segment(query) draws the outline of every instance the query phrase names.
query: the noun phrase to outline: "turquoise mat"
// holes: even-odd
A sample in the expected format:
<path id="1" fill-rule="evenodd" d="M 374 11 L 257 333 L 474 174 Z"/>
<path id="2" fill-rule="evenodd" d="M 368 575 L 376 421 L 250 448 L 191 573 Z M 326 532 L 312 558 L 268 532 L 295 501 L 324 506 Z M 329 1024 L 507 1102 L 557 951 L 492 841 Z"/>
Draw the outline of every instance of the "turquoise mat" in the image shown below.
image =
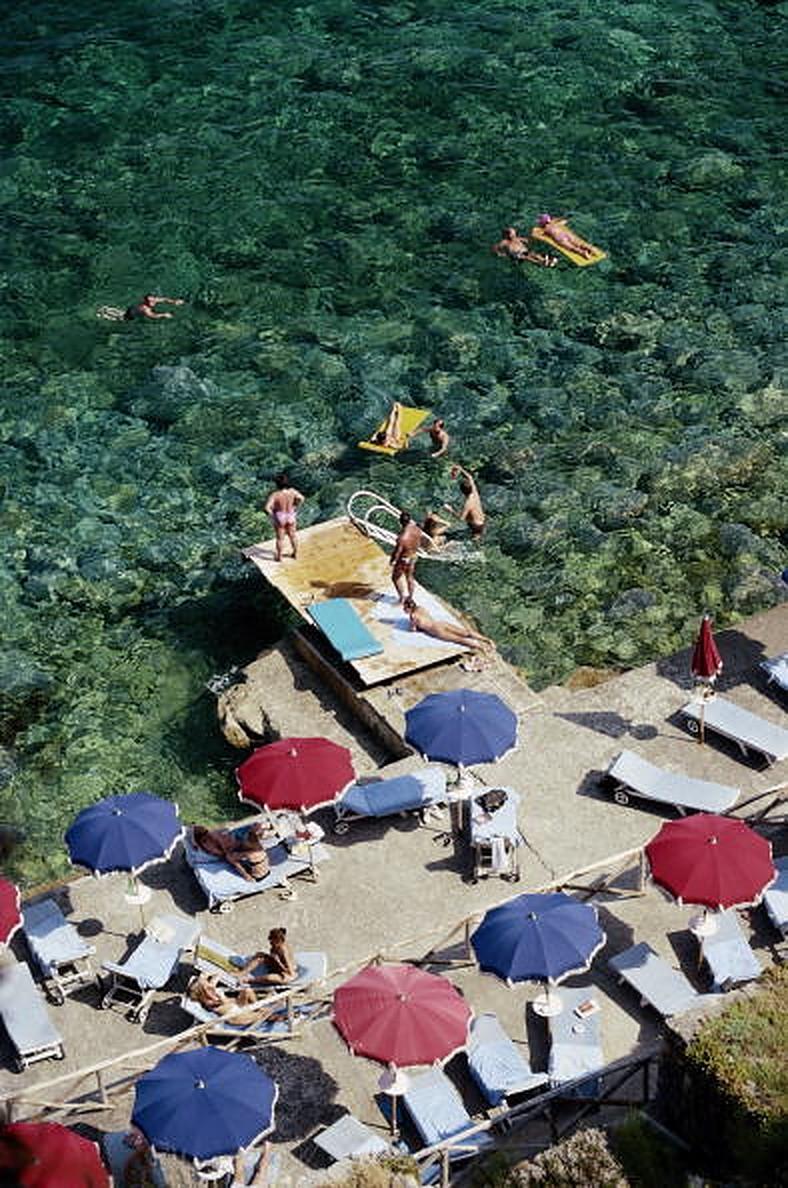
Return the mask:
<path id="1" fill-rule="evenodd" d="M 350 661 L 382 653 L 384 648 L 368 629 L 351 604 L 347 599 L 337 598 L 314 604 L 308 608 L 312 618 L 344 660 Z"/>

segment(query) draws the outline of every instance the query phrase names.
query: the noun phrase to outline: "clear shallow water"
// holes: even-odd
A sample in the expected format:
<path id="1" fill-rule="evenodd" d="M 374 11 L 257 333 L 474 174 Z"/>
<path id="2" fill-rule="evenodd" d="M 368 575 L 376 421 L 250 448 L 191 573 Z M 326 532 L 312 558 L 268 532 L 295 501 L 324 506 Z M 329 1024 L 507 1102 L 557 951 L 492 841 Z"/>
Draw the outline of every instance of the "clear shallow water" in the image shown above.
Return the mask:
<path id="1" fill-rule="evenodd" d="M 0 575 L 6 625 L 0 664 L 0 809 L 27 837 L 10 864 L 28 880 L 66 868 L 57 840 L 76 809 L 102 794 L 145 786 L 179 800 L 185 819 L 232 815 L 234 756 L 218 737 L 206 679 L 276 638 L 287 619 L 237 551 L 267 531 L 260 508 L 271 475 L 284 465 L 308 496 L 306 523 L 340 513 L 350 491 L 367 485 L 420 512 L 453 494 L 447 471 L 416 450 L 402 461 L 377 460 L 353 448 L 396 397 L 443 413 L 454 436 L 452 453 L 477 474 L 490 517 L 486 565 L 470 569 L 433 565 L 422 577 L 474 617 L 535 685 L 565 677 L 575 666 L 634 664 L 690 641 L 703 608 L 722 624 L 778 598 L 772 575 L 785 565 L 786 462 L 784 35 L 786 4 L 586 2 L 374 3 L 143 2 L 83 3 L 31 3 L 7 19 L 0 68 L 0 207 L 3 223 Z M 518 268 L 488 254 L 504 223 L 524 227 L 541 210 L 571 213 L 575 229 L 610 252 L 595 268 Z M 152 289 L 189 300 L 169 323 L 120 325 L 96 319 L 98 305 L 125 305 Z"/>

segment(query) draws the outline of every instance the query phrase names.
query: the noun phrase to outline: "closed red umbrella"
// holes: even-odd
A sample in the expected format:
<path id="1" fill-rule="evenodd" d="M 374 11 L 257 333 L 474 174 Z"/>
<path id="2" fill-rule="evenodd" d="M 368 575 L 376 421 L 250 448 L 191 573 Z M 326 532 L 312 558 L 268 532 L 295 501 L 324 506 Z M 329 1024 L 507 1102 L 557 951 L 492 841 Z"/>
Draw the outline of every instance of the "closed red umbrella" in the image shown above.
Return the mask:
<path id="1" fill-rule="evenodd" d="M 717 910 L 754 904 L 776 876 L 770 844 L 741 820 L 711 814 L 699 813 L 692 816 L 665 823 L 655 837 L 645 847 L 653 879 L 679 901 Z"/>
<path id="2" fill-rule="evenodd" d="M 355 778 L 349 750 L 323 738 L 286 738 L 257 749 L 236 771 L 240 799 L 271 810 L 286 809 L 309 812 L 321 805 L 332 802 Z"/>
<path id="3" fill-rule="evenodd" d="M 702 620 L 698 637 L 693 653 L 691 664 L 691 672 L 693 676 L 703 680 L 714 681 L 723 669 L 723 662 L 711 629 L 712 625 L 711 617 L 706 613 Z"/>
<path id="4" fill-rule="evenodd" d="M 7 944 L 22 922 L 22 918 L 20 910 L 20 896 L 18 888 L 12 883 L 0 877 L 0 944 Z"/>
<path id="5" fill-rule="evenodd" d="M 433 1063 L 448 1056 L 465 1045 L 471 1013 L 466 1001 L 448 979 L 405 964 L 371 965 L 361 970 L 335 991 L 334 998 L 334 1022 L 353 1052 L 399 1067 Z"/>
<path id="6" fill-rule="evenodd" d="M 64 1126 L 53 1122 L 36 1123 L 20 1122 L 5 1125 L 0 1128 L 0 1171 L 14 1175 L 12 1182 L 22 1188 L 110 1188 L 110 1178 L 102 1163 L 97 1145 Z"/>

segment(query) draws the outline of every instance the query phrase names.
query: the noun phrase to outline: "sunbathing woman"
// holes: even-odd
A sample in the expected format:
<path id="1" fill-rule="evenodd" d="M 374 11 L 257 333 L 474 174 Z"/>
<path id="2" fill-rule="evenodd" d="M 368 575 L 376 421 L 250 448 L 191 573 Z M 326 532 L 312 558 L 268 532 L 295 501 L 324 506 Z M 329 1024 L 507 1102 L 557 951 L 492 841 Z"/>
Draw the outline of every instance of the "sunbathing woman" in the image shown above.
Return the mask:
<path id="1" fill-rule="evenodd" d="M 238 979 L 248 985 L 271 985 L 286 984 L 293 981 L 297 977 L 298 969 L 294 954 L 286 938 L 286 928 L 281 927 L 270 929 L 268 938 L 270 951 L 260 951 L 252 955 L 240 971 Z M 249 971 L 262 964 L 266 967 L 263 973 L 253 974 Z"/>
<path id="2" fill-rule="evenodd" d="M 256 993 L 248 986 L 241 986 L 236 997 L 219 988 L 214 977 L 202 973 L 192 979 L 187 989 L 188 998 L 204 1008 L 224 1017 L 232 1016 L 231 1022 L 242 1025 L 248 1025 L 265 1019 L 271 1012 L 264 1010 L 242 1010 L 241 1007 L 250 1007 L 257 1002 Z"/>
<path id="3" fill-rule="evenodd" d="M 387 419 L 382 428 L 374 434 L 372 440 L 374 444 L 384 446 L 388 448 L 399 449 L 407 444 L 407 438 L 403 436 L 401 421 L 401 406 L 400 402 L 394 402 Z"/>
<path id="4" fill-rule="evenodd" d="M 577 236 L 568 229 L 565 218 L 553 218 L 550 214 L 546 213 L 539 216 L 537 224 L 542 230 L 554 243 L 587 259 L 595 255 L 595 249 Z"/>
<path id="5" fill-rule="evenodd" d="M 192 832 L 194 844 L 207 853 L 219 858 L 228 863 L 247 881 L 258 881 L 266 877 L 270 870 L 270 863 L 262 840 L 271 832 L 261 823 L 254 823 L 248 827 L 245 834 L 240 836 L 227 829 L 210 829 L 201 825 L 194 825 Z"/>
<path id="6" fill-rule="evenodd" d="M 460 644 L 475 650 L 494 651 L 495 645 L 493 640 L 465 626 L 433 619 L 426 610 L 418 606 L 412 598 L 407 598 L 402 606 L 410 618 L 410 630 L 418 631 L 444 641 Z"/>

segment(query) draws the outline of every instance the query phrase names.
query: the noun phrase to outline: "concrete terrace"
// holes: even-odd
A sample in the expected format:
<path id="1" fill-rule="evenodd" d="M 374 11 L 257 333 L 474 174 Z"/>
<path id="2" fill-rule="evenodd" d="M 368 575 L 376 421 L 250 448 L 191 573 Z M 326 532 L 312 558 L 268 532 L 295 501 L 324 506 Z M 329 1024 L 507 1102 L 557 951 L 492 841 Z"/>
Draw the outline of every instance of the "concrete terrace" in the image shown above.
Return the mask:
<path id="1" fill-rule="evenodd" d="M 238 902 L 230 915 L 210 915 L 190 871 L 178 856 L 142 875 L 154 893 L 145 915 L 173 911 L 196 915 L 206 934 L 245 951 L 261 945 L 270 926 L 284 924 L 296 948 L 326 950 L 331 971 L 351 970 L 373 955 L 420 959 L 437 946 L 439 958 L 462 958 L 459 935 L 447 940 L 458 923 L 517 893 L 564 884 L 585 884 L 620 871 L 615 894 L 606 890 L 594 897 L 609 940 L 588 976 L 602 1009 L 603 1048 L 609 1061 L 642 1048 L 660 1032 L 658 1017 L 640 1009 L 634 993 L 616 986 L 606 970 L 605 959 L 638 940 L 646 940 L 672 964 L 679 964 L 700 990 L 707 988 L 694 937 L 686 930 L 690 909 L 678 907 L 653 888 L 637 895 L 637 852 L 674 813 L 667 806 L 616 805 L 600 786 L 600 776 L 618 752 L 629 747 L 658 765 L 742 789 L 742 800 L 788 786 L 788 760 L 766 769 L 714 735 L 701 747 L 676 717 L 691 688 L 688 650 L 579 692 L 557 687 L 523 698 L 519 748 L 496 765 L 477 770 L 484 782 L 513 786 L 521 793 L 520 826 L 527 840 L 517 886 L 492 878 L 473 885 L 465 880 L 471 861 L 463 839 L 451 835 L 449 818 L 420 828 L 413 817 L 357 822 L 342 837 L 332 833 L 330 809 L 314 815 L 325 829 L 329 855 L 315 884 L 300 879 L 295 900 L 281 900 L 273 890 Z M 259 1060 L 281 1083 L 274 1143 L 281 1156 L 275 1184 L 317 1183 L 308 1137 L 347 1108 L 372 1126 L 385 1125 L 374 1097 L 380 1066 L 351 1056 L 328 1020 L 305 1027 L 299 1037 L 259 1048 Z M 63 1096 L 47 1083 L 64 1073 L 152 1044 L 189 1026 L 174 988 L 160 993 L 143 1027 L 129 1023 L 118 1010 L 99 1011 L 97 990 L 89 986 L 49 1012 L 65 1037 L 66 1061 L 40 1063 L 21 1075 L 13 1073 L 7 1043 L 0 1044 L 0 1092 L 5 1100 L 22 1094 L 42 1103 Z M 350 747 L 358 774 L 371 774 L 386 758 L 380 743 L 318 679 L 287 640 L 255 661 L 258 683 L 267 690 L 259 725 L 273 735 L 325 735 Z M 719 691 L 776 724 L 788 725 L 780 691 L 767 688 L 757 662 L 788 648 L 788 606 L 782 606 L 717 635 L 725 666 Z M 118 960 L 139 924 L 138 910 L 124 903 L 121 876 L 105 880 L 75 879 L 58 892 L 68 916 L 95 944 L 98 958 Z M 534 1068 L 546 1067 L 544 1025 L 524 1008 L 539 990 L 529 983 L 511 989 L 467 966 L 426 965 L 449 973 L 476 1011 L 494 1010 L 517 1042 L 528 1040 Z M 761 909 L 740 913 L 763 963 L 771 962 L 774 937 Z M 89 1112 L 81 1120 L 102 1129 L 123 1129 L 130 1109 L 130 1096 L 113 1110 Z M 411 756 L 388 766 L 385 775 L 414 767 Z M 407 707 L 407 692 L 389 697 L 397 714 Z M 460 1079 L 472 1112 L 482 1103 Z M 775 829 L 771 835 L 778 853 L 787 847 Z M 18 936 L 12 947 L 24 958 L 25 944 Z"/>

